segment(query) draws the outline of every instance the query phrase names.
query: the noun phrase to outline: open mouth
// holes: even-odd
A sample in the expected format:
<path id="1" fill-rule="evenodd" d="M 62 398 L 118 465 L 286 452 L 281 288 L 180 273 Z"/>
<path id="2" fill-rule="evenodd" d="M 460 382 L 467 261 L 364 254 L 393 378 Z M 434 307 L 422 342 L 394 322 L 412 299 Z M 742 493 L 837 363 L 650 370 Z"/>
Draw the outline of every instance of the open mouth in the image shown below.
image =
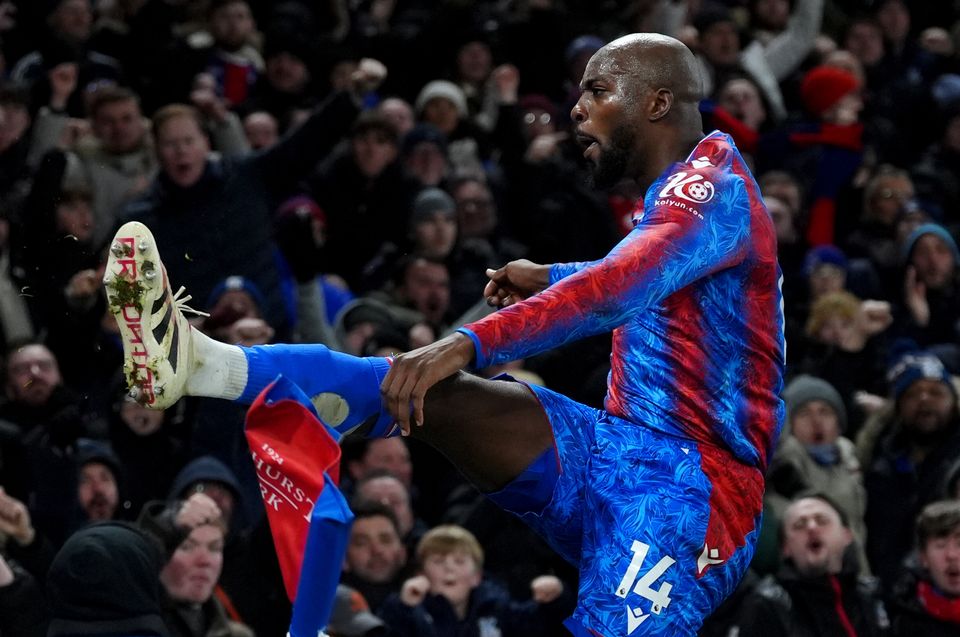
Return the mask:
<path id="1" fill-rule="evenodd" d="M 584 148 L 583 157 L 589 160 L 596 161 L 596 157 L 599 152 L 599 143 L 597 139 L 591 136 L 580 133 L 576 133 L 577 142 Z"/>

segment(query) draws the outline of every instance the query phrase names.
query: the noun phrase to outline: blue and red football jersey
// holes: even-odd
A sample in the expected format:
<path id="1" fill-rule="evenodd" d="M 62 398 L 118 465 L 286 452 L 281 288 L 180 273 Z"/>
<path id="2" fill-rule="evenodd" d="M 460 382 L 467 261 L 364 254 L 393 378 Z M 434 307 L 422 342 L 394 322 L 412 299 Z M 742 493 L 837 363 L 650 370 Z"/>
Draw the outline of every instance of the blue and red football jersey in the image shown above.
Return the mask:
<path id="1" fill-rule="evenodd" d="M 613 330 L 613 346 L 605 409 L 615 416 L 668 433 L 729 449 L 740 461 L 764 470 L 784 417 L 780 394 L 785 357 L 780 269 L 777 262 L 775 230 L 756 183 L 729 136 L 715 131 L 702 140 L 685 161 L 672 165 L 650 187 L 634 212 L 634 229 L 604 258 L 595 262 L 558 264 L 551 268 L 551 285 L 539 294 L 460 329 L 474 340 L 477 368 L 530 356 L 589 335 Z"/>

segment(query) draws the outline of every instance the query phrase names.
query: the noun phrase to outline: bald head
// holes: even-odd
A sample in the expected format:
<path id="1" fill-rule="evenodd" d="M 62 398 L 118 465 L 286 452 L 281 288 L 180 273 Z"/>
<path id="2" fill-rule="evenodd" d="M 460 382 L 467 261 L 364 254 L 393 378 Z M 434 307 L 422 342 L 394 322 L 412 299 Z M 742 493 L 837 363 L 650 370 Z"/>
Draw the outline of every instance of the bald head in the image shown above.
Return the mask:
<path id="1" fill-rule="evenodd" d="M 650 33 L 637 33 L 621 37 L 609 43 L 597 52 L 596 57 L 601 62 L 617 68 L 635 82 L 638 91 L 664 89 L 672 92 L 675 103 L 697 106 L 702 96 L 702 84 L 698 65 L 692 52 L 680 41 L 665 35 Z"/>
<path id="2" fill-rule="evenodd" d="M 575 122 L 578 141 L 586 147 L 584 157 L 594 163 L 594 183 L 601 187 L 607 187 L 624 178 L 632 179 L 644 189 L 672 162 L 681 160 L 702 137 L 702 122 L 698 107 L 702 91 L 698 65 L 691 51 L 678 40 L 664 35 L 643 33 L 624 36 L 602 47 L 588 62 L 580 85 L 581 96 L 571 115 Z"/>

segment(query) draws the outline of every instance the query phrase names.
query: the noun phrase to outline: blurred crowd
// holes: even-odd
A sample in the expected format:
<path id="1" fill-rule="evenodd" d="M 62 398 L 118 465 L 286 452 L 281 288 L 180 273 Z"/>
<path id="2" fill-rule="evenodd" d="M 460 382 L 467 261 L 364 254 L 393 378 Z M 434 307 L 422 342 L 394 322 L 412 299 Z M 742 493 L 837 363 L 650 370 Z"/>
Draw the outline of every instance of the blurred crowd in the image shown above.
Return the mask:
<path id="1" fill-rule="evenodd" d="M 696 52 L 704 80 L 703 129 L 728 132 L 753 168 L 778 234 L 787 341 L 786 423 L 768 472 L 764 519 L 749 576 L 703 628 L 702 635 L 960 635 L 960 55 L 960 7 L 900 0 L 276 0 L 8 0 L 0 2 L 0 334 L 4 391 L 0 408 L 0 635 L 109 635 L 284 636 L 291 614 L 243 431 L 244 407 L 221 401 L 187 398 L 165 411 L 147 411 L 127 395 L 120 342 L 101 282 L 113 232 L 124 220 L 141 220 L 154 232 L 172 284 L 191 294 L 195 328 L 228 343 L 315 342 L 356 355 L 388 355 L 424 345 L 491 311 L 481 298 L 487 270 L 521 258 L 547 263 L 600 259 L 627 231 L 640 192 L 630 183 L 594 190 L 569 118 L 586 62 L 607 40 L 639 30 L 673 34 Z M 575 598 L 578 574 L 525 526 L 487 501 L 439 454 L 409 439 L 347 442 L 341 480 L 356 516 L 328 633 L 341 636 L 560 635 Z M 606 334 L 478 375 L 510 374 L 600 408 L 609 367 L 610 337 Z"/>

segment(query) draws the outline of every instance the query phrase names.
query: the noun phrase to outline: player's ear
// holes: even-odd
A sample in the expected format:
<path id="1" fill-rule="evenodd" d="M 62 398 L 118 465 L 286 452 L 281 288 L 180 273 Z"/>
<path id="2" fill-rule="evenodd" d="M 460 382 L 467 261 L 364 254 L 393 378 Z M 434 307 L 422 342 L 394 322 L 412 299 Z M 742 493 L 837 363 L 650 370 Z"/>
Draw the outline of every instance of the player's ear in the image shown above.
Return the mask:
<path id="1" fill-rule="evenodd" d="M 671 90 L 665 88 L 661 88 L 653 92 L 649 104 L 649 121 L 654 122 L 664 118 L 669 112 L 672 106 L 674 97 Z"/>

